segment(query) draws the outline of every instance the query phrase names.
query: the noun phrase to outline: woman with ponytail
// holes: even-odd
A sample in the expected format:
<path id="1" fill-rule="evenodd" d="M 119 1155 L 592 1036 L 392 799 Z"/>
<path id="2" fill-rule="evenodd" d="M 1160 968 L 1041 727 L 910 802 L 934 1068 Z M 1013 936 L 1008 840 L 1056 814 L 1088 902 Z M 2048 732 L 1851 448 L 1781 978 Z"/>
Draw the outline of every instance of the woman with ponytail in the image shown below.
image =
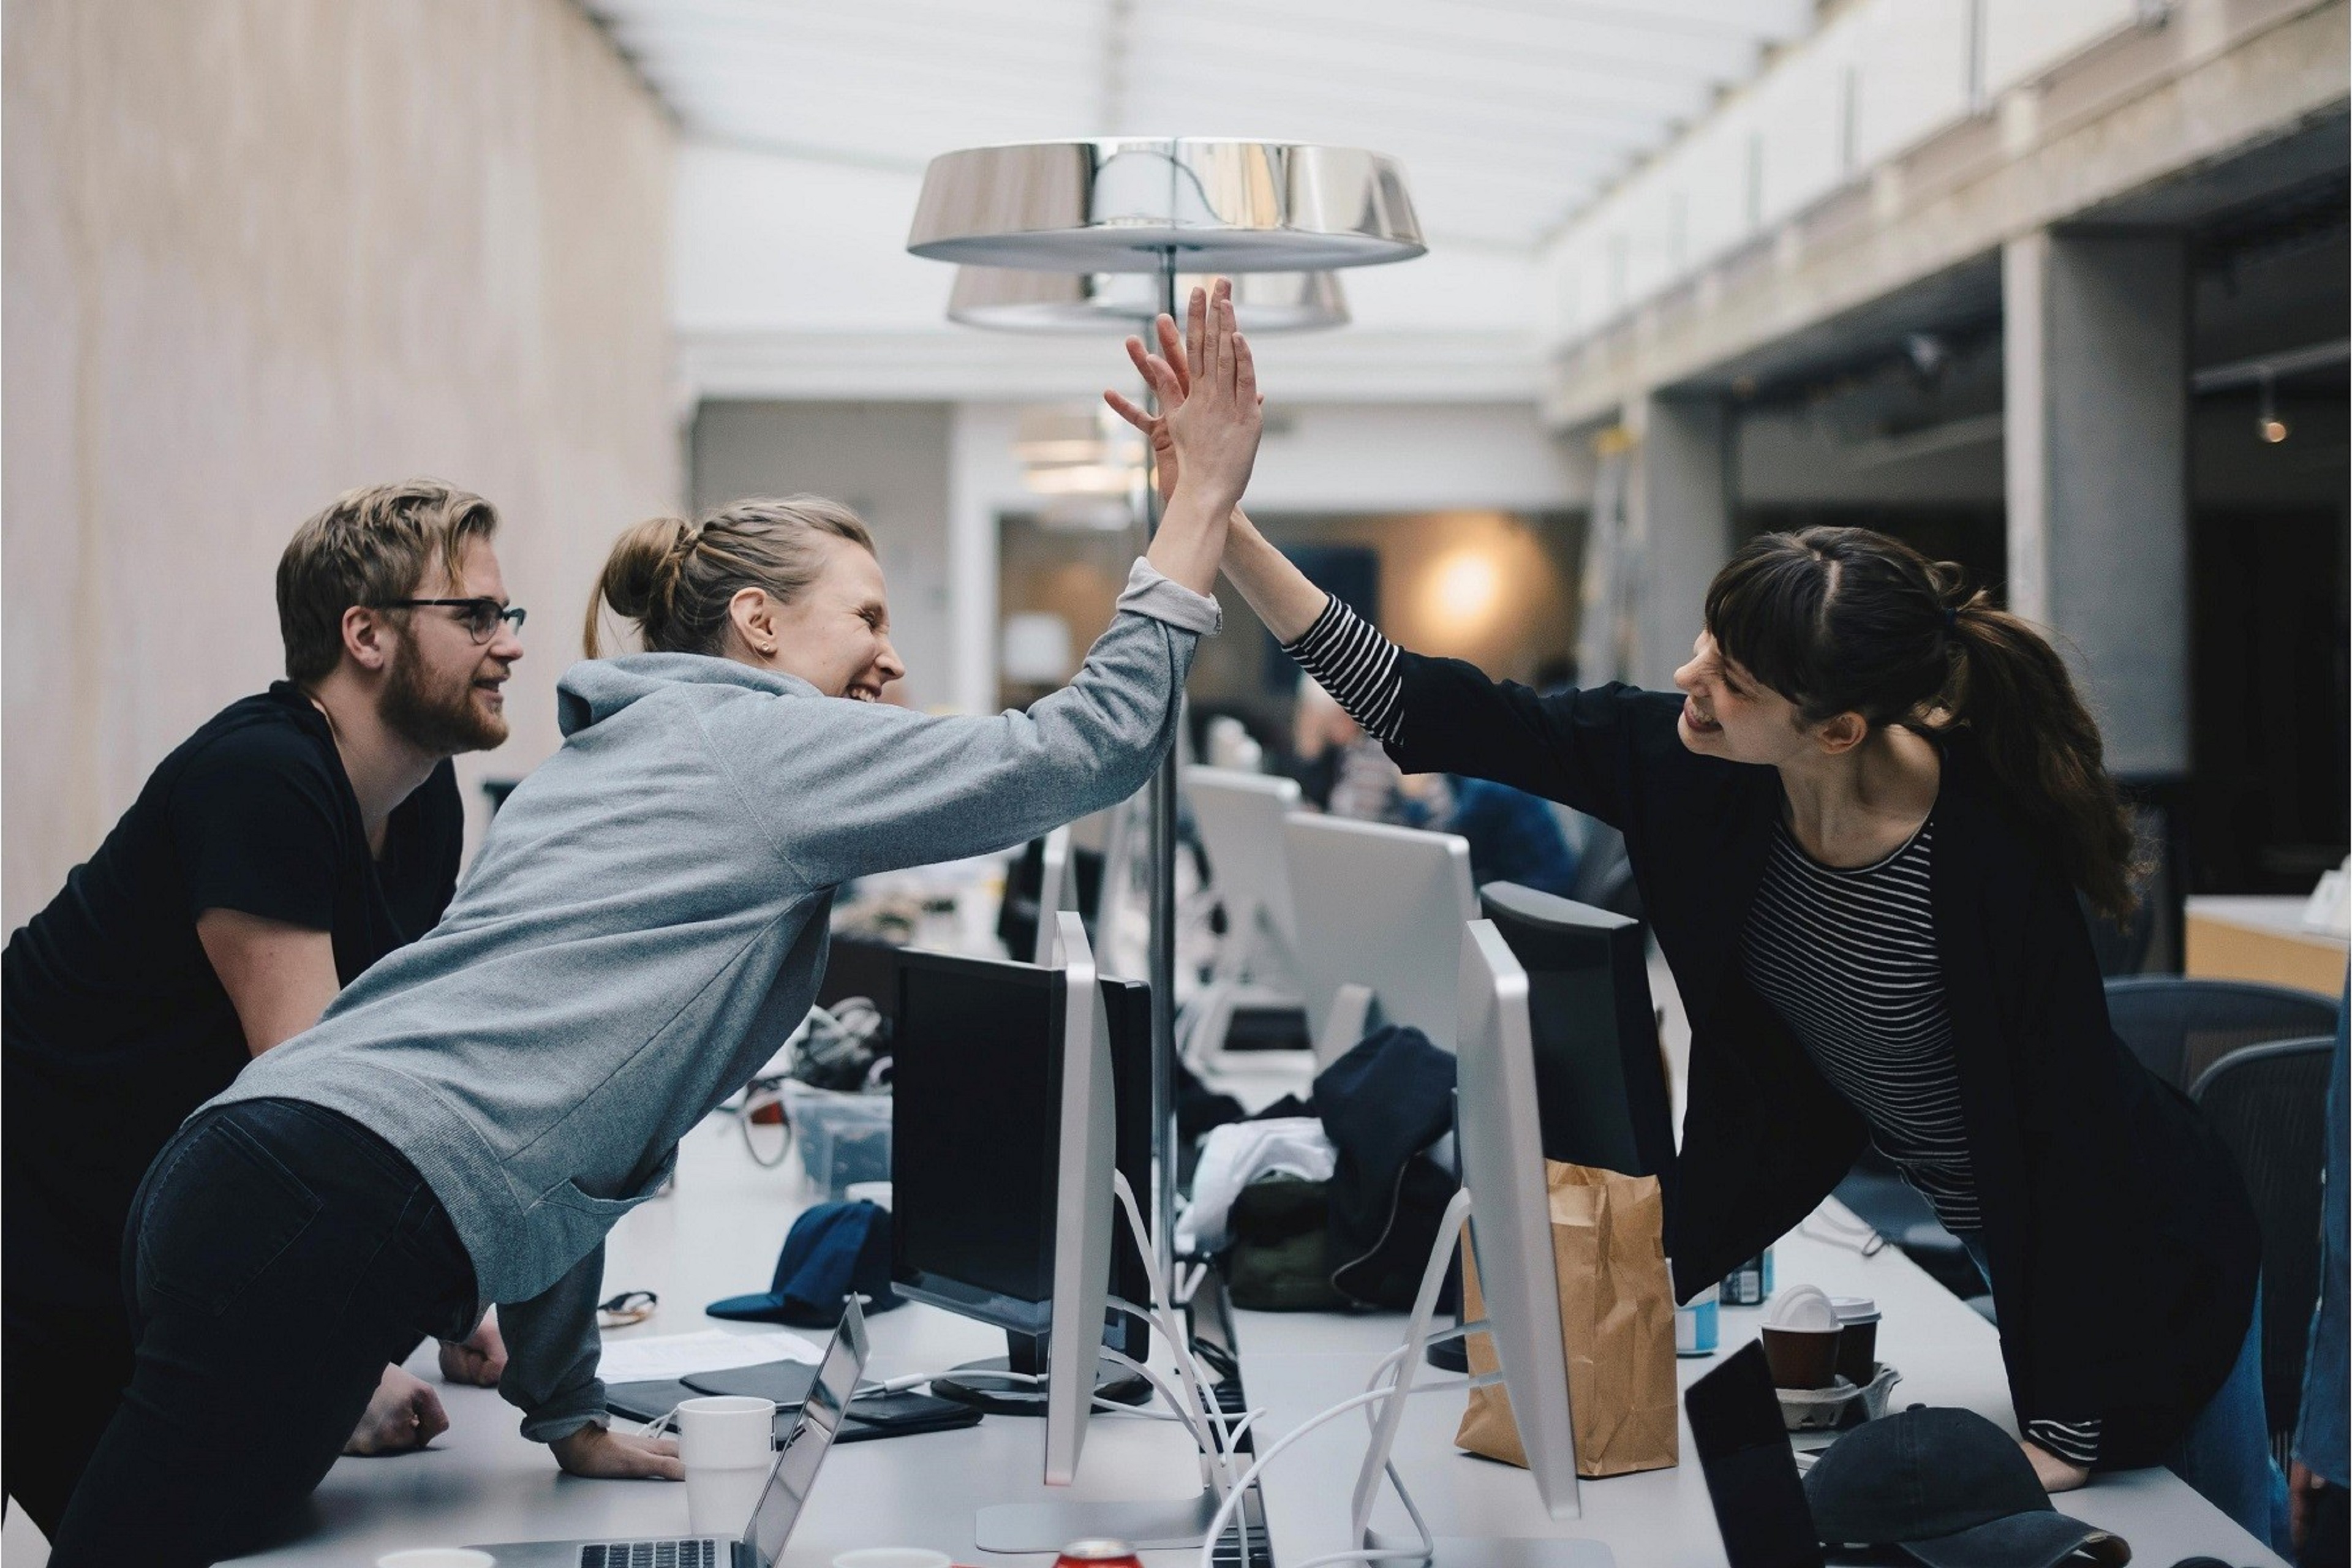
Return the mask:
<path id="1" fill-rule="evenodd" d="M 1200 380 L 1173 429 L 1186 472 L 1107 630 L 1068 687 L 1018 713 L 936 718 L 877 701 L 903 670 L 891 642 L 883 575 L 864 525 L 846 509 L 812 498 L 737 503 L 692 524 L 668 518 L 635 528 L 615 546 L 590 609 L 588 652 L 557 686 L 564 745 L 513 792 L 438 928 L 347 986 L 314 1028 L 277 1047 L 189 1121 L 152 1165 L 131 1214 L 138 1355 L 131 1387 L 66 1513 L 54 1564 L 202 1563 L 253 1547 L 326 1473 L 378 1379 L 427 1334 L 459 1340 L 497 1302 L 509 1359 L 499 1388 L 565 1469 L 583 1476 L 679 1476 L 674 1444 L 610 1431 L 597 1368 L 604 1235 L 669 1178 L 680 1137 L 747 1082 L 806 1015 L 825 965 L 829 907 L 837 884 L 867 874 L 997 850 L 1130 795 L 1170 745 L 1195 640 L 1219 625 L 1213 589 L 1227 522 L 1251 471 L 1261 422 L 1251 359 L 1220 284 Z M 635 625 L 646 651 L 598 659 L 604 609 Z"/>
<path id="2" fill-rule="evenodd" d="M 1468 773 L 1561 801 L 1622 829 L 1649 919 L 1692 1019 L 1685 1122 L 1668 1192 L 1668 1252 L 1685 1300 L 1798 1225 L 1874 1141 L 1967 1244 L 1990 1279 L 2019 1431 L 2045 1487 L 2079 1486 L 2092 1469 L 2168 1464 L 2262 1540 L 2271 1538 L 2275 1470 L 2268 1459 L 2255 1323 L 2259 1234 L 2239 1175 L 2184 1098 L 2145 1070 L 2114 1035 L 2080 902 L 2119 914 L 2132 905 L 2132 837 L 2092 719 L 2047 640 L 1904 544 L 1862 529 L 1818 529 L 1751 540 L 1716 577 L 1678 696 L 1616 686 L 1544 696 L 1459 662 L 1402 652 L 1303 576 L 1238 514 L 1230 524 L 1223 571 L 1286 648 L 1409 772 Z M 1128 345 L 1166 406 L 1181 410 L 1186 343 L 1163 327 L 1158 356 Z M 1166 451 L 1167 423 L 1112 401 Z"/>

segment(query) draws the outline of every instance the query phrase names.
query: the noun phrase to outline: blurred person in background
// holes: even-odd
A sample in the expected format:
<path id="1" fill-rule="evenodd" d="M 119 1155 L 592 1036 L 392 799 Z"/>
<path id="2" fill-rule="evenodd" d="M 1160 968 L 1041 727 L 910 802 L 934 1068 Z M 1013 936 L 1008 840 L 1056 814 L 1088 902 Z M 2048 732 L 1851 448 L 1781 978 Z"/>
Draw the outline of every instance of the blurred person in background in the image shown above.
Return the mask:
<path id="1" fill-rule="evenodd" d="M 1410 809 L 1403 792 L 1403 776 L 1379 742 L 1367 736 L 1362 728 L 1318 682 L 1302 677 L 1294 712 L 1292 757 L 1282 771 L 1300 784 L 1302 797 L 1317 810 L 1352 820 L 1391 824 L 1406 823 Z"/>
<path id="2" fill-rule="evenodd" d="M 1550 803 L 1507 785 L 1450 773 L 1403 774 L 1383 747 L 1315 680 L 1302 676 L 1294 722 L 1294 758 L 1286 772 L 1300 784 L 1302 796 L 1318 810 L 1353 820 L 1404 826 L 1458 835 L 1468 843 L 1474 884 L 1507 880 L 1564 898 L 1574 892 L 1578 858 Z"/>
<path id="3" fill-rule="evenodd" d="M 5 1102 L 5 1479 L 6 1492 L 51 1535 L 131 1372 L 132 1340 L 123 1296 L 124 1227 L 134 1189 L 180 1123 L 257 1058 L 313 1024 L 344 984 L 439 921 L 457 883 L 464 823 L 450 756 L 499 745 L 508 734 L 501 688 L 522 652 L 492 545 L 498 517 L 487 500 L 436 481 L 415 481 L 350 491 L 301 526 L 281 556 L 275 588 L 288 679 L 227 707 L 164 759 L 99 848 L 5 946 L 0 1094 Z M 434 1390 L 396 1366 L 385 1366 L 346 1451 L 370 1454 L 421 1447 L 448 1425 Z M 493 1324 L 445 1350 L 442 1369 L 452 1379 L 495 1384 L 502 1359 Z"/>

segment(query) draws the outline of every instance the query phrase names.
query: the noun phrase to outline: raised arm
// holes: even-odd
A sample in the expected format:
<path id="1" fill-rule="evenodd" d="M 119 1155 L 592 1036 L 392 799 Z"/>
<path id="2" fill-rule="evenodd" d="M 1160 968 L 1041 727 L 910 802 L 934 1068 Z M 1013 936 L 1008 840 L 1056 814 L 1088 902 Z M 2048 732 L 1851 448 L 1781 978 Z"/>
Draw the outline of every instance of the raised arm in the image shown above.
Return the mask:
<path id="1" fill-rule="evenodd" d="M 1632 705 L 1655 700 L 1620 686 L 1544 698 L 1518 685 L 1494 682 L 1467 662 L 1424 658 L 1398 649 L 1370 625 L 1314 584 L 1236 510 L 1227 524 L 1223 572 L 1283 646 L 1409 772 L 1452 772 L 1499 782 L 1569 804 L 1611 823 L 1620 823 L 1630 782 L 1627 723 Z M 1148 353 L 1139 339 L 1128 339 L 1128 352 L 1169 411 L 1155 416 L 1116 393 L 1105 395 L 1111 406 L 1153 442 L 1164 486 L 1181 485 L 1181 452 L 1171 428 L 1181 416 L 1189 384 L 1185 373 L 1208 325 L 1196 295 L 1186 336 L 1163 317 L 1157 328 L 1159 353 Z"/>
<path id="2" fill-rule="evenodd" d="M 1232 515 L 1253 467 L 1262 418 L 1249 348 L 1234 325 L 1228 285 L 1195 301 L 1204 320 L 1203 349 L 1168 433 L 1183 468 L 1147 558 L 1138 563 L 1113 621 L 1068 687 L 1033 704 L 1026 713 L 939 718 L 864 704 L 825 710 L 824 745 L 813 748 L 810 734 L 781 732 L 765 704 L 746 704 L 705 721 L 715 748 L 783 857 L 807 879 L 824 885 L 888 869 L 992 851 L 1124 799 L 1141 785 L 1173 738 L 1178 699 L 1198 637 L 1219 627 L 1213 588 Z"/>

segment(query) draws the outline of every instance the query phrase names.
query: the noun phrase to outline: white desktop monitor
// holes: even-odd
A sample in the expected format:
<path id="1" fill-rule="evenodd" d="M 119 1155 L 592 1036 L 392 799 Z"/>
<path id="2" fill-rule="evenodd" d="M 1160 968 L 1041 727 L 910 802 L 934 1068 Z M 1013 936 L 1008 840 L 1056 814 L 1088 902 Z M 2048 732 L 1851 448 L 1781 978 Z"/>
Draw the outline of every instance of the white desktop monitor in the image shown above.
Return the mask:
<path id="1" fill-rule="evenodd" d="M 1057 919 L 1066 904 L 1074 903 L 1071 893 L 1072 831 L 1067 824 L 1050 830 L 1043 843 L 1035 942 L 1032 960 L 1040 966 L 1050 966 L 1056 940 Z"/>
<path id="2" fill-rule="evenodd" d="M 1383 1022 L 1418 1027 L 1441 1048 L 1453 1048 L 1456 1029 L 1456 963 L 1463 923 L 1478 916 L 1465 840 L 1454 835 L 1295 813 L 1285 823 L 1286 853 L 1296 914 L 1301 981 L 1319 1067 L 1353 1042 L 1326 1040 L 1334 998 L 1343 984 L 1370 986 Z"/>
<path id="3" fill-rule="evenodd" d="M 1526 972 L 1492 921 L 1469 921 L 1458 943 L 1459 1007 L 1456 1134 L 1464 1186 L 1471 1194 L 1470 1233 L 1487 1324 L 1515 1420 L 1539 1496 L 1553 1520 L 1578 1518 L 1580 1510 L 1567 1371 L 1555 1276 Z"/>
<path id="4" fill-rule="evenodd" d="M 1296 964 L 1297 923 L 1286 856 L 1284 822 L 1298 807 L 1300 790 L 1292 780 L 1232 770 L 1196 766 L 1183 770 L 1182 783 L 1210 865 L 1211 882 L 1224 906 L 1227 922 L 1226 943 L 1234 955 L 1234 973 L 1220 977 L 1239 980 L 1251 959 L 1263 953 L 1261 931 L 1270 934 L 1279 947 L 1274 962 L 1286 967 Z M 1281 984 L 1295 977 L 1279 970 L 1270 978 Z"/>
<path id="5" fill-rule="evenodd" d="M 1116 1127 L 1109 1037 L 1092 954 L 1080 916 L 1066 910 L 1057 916 L 1055 964 L 1065 972 L 1059 1034 L 1062 1055 L 1046 1394 L 1045 1483 L 1067 1486 L 1076 1477 L 1096 1387 L 1112 1257 Z"/>

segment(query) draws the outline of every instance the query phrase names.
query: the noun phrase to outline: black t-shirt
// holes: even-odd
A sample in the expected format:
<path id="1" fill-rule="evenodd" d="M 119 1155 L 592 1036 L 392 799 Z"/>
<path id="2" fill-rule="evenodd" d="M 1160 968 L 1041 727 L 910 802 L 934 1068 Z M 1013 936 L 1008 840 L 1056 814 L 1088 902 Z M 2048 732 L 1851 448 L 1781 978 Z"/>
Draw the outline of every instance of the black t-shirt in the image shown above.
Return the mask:
<path id="1" fill-rule="evenodd" d="M 5 1110 L 5 1262 L 9 1290 L 68 1300 L 114 1300 L 121 1293 L 120 1252 L 128 1207 L 150 1163 L 184 1119 L 230 1083 L 249 1058 L 241 1024 L 196 935 L 195 918 L 208 909 L 228 909 L 331 933 L 339 982 L 346 985 L 378 959 L 436 923 L 454 892 L 462 840 L 462 808 L 452 769 L 446 760 L 389 817 L 382 859 L 371 857 L 361 816 L 326 720 L 293 685 L 282 681 L 223 710 L 165 759 L 94 855 L 72 871 L 59 895 L 11 937 L 0 960 L 0 1110 Z"/>

